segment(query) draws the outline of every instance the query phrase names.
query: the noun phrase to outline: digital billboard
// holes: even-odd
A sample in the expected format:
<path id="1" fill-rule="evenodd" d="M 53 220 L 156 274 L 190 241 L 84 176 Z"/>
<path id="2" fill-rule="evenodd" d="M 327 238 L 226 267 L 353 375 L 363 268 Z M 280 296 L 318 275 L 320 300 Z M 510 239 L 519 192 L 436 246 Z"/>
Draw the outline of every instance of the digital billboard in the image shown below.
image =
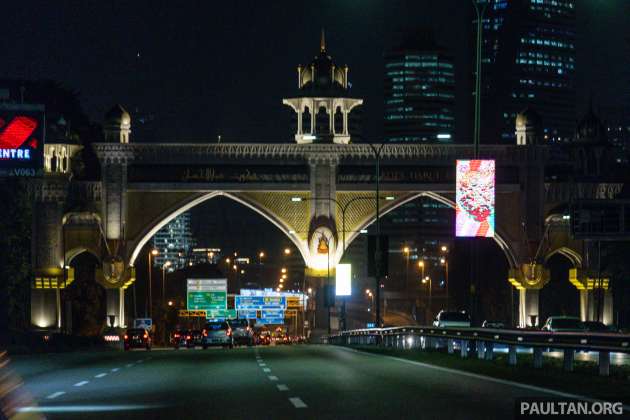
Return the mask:
<path id="1" fill-rule="evenodd" d="M 0 104 L 0 176 L 35 176 L 43 173 L 43 159 L 45 128 L 44 105 L 10 104 Z"/>
<path id="2" fill-rule="evenodd" d="M 456 237 L 494 237 L 495 227 L 495 160 L 458 160 L 456 166 Z"/>
<path id="3" fill-rule="evenodd" d="M 335 292 L 336 296 L 351 296 L 351 264 L 338 264 L 336 267 L 336 285 Z"/>

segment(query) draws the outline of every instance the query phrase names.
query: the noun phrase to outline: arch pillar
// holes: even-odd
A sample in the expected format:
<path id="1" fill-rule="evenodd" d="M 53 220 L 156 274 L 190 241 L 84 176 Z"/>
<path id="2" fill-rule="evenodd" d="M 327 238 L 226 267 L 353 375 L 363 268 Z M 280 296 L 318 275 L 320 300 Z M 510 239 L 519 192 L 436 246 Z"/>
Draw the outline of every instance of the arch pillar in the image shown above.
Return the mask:
<path id="1" fill-rule="evenodd" d="M 31 257 L 35 275 L 31 285 L 31 323 L 35 328 L 58 329 L 62 328 L 60 297 L 60 289 L 64 287 L 68 279 L 64 259 L 62 222 L 68 187 L 68 179 L 65 175 L 47 174 L 41 179 L 35 181 L 34 186 L 33 226 L 32 233 L 32 248 Z"/>

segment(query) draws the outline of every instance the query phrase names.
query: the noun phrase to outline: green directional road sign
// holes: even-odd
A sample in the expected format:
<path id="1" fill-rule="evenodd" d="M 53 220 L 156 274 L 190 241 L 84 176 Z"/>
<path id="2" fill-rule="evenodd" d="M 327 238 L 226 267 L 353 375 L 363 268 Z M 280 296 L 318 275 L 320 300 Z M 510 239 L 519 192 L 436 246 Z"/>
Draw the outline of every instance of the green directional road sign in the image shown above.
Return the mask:
<path id="1" fill-rule="evenodd" d="M 212 310 L 206 311 L 206 318 L 209 319 L 236 319 L 237 317 L 237 311 L 234 309 L 219 309 L 217 310 Z"/>
<path id="2" fill-rule="evenodd" d="M 214 310 L 226 309 L 227 303 L 227 292 L 223 291 L 189 291 L 187 294 L 187 310 L 205 310 L 207 311 Z"/>

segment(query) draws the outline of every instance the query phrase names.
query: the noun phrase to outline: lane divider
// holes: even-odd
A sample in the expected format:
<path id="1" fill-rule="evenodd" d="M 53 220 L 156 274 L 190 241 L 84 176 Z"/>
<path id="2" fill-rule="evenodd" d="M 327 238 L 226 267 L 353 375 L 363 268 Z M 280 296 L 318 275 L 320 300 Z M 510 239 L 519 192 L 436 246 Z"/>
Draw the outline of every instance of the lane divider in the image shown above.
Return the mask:
<path id="1" fill-rule="evenodd" d="M 287 385 L 283 384 L 278 384 L 277 387 L 278 390 L 281 391 L 288 391 L 289 389 Z"/>
<path id="2" fill-rule="evenodd" d="M 117 367 L 112 369 L 111 368 L 111 372 L 116 372 L 120 370 L 121 369 Z"/>
<path id="3" fill-rule="evenodd" d="M 85 385 L 89 383 L 89 381 L 81 381 L 79 382 L 74 384 L 73 386 L 78 387 L 84 386 Z"/>
<path id="4" fill-rule="evenodd" d="M 278 377 L 273 375 L 269 375 L 268 378 L 269 380 L 274 381 L 278 381 Z"/>
<path id="5" fill-rule="evenodd" d="M 106 374 L 108 373 L 101 373 L 94 376 L 96 378 L 102 378 L 108 375 Z"/>
<path id="6" fill-rule="evenodd" d="M 263 368 L 263 372 L 267 373 L 271 372 L 271 369 L 269 368 Z"/>
<path id="7" fill-rule="evenodd" d="M 63 391 L 59 391 L 51 394 L 46 397 L 48 399 L 54 399 L 60 396 L 65 394 L 65 392 Z"/>
<path id="8" fill-rule="evenodd" d="M 129 364 L 127 364 L 126 367 L 129 368 L 133 366 L 133 364 L 131 363 Z"/>
<path id="9" fill-rule="evenodd" d="M 307 405 L 298 397 L 293 397 L 289 398 L 289 400 L 293 405 L 296 408 L 307 408 Z"/>

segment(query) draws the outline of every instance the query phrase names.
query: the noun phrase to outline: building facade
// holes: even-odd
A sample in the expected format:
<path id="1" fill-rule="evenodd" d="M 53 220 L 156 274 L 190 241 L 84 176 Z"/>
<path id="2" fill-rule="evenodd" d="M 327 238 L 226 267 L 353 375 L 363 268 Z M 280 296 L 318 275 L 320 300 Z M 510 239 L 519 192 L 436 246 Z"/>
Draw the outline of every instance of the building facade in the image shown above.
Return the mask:
<path id="1" fill-rule="evenodd" d="M 178 269 L 185 267 L 191 250 L 194 244 L 191 228 L 191 217 L 189 212 L 185 212 L 178 216 L 157 232 L 152 239 L 154 249 L 157 249 L 158 253 L 154 258 L 154 267 L 160 268 L 165 267 L 167 271 L 172 272 Z"/>
<path id="2" fill-rule="evenodd" d="M 512 143 L 516 140 L 513 127 L 516 114 L 529 106 L 533 107 L 542 117 L 544 139 L 551 142 L 566 143 L 573 137 L 576 118 L 576 95 L 575 82 L 576 60 L 576 0 L 480 0 L 480 4 L 486 7 L 483 23 L 482 64 L 482 82 L 481 141 L 487 143 Z M 474 23 L 473 31 L 477 30 Z"/>
<path id="3" fill-rule="evenodd" d="M 400 46 L 385 55 L 384 88 L 384 141 L 394 143 L 451 143 L 454 139 L 455 119 L 454 114 L 455 90 L 454 62 L 452 57 L 442 48 L 426 37 L 415 36 L 408 39 Z"/>

